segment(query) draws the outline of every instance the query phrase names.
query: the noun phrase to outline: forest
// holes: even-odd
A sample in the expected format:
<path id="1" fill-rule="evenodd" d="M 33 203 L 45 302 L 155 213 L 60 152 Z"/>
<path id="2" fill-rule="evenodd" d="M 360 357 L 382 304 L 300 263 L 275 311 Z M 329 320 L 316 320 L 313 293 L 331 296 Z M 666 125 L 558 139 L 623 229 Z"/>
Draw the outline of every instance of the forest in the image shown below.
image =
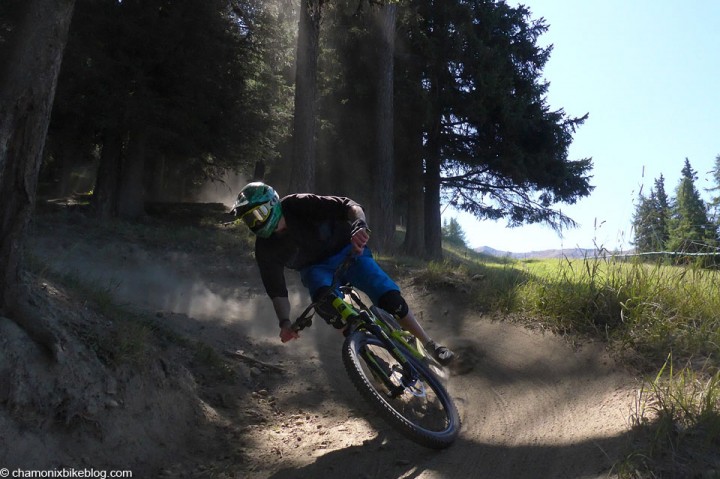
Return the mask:
<path id="1" fill-rule="evenodd" d="M 574 132 L 588 116 L 573 117 L 546 104 L 547 83 L 541 75 L 552 49 L 538 47 L 537 40 L 548 27 L 543 18 L 535 19 L 527 8 L 494 1 L 452 2 L 416 1 L 303 1 L 301 5 L 285 0 L 140 1 L 80 0 L 75 3 L 59 74 L 40 172 L 40 187 L 57 195 L 90 192 L 97 218 L 140 216 L 146 201 L 191 201 L 198 186 L 232 171 L 276 185 L 281 193 L 311 191 L 351 196 L 367 206 L 379 248 L 391 248 L 396 224 L 406 226 L 404 249 L 418 256 L 437 257 L 441 254 L 440 203 L 449 203 L 480 218 L 506 219 L 510 225 L 544 221 L 558 228 L 574 224 L 554 206 L 574 202 L 590 193 L 591 159 L 569 160 L 566 155 Z M 13 0 L 2 4 L 4 60 L 23 31 L 15 27 L 32 2 Z M 6 116 L 2 130 L 13 128 Z"/>
<path id="2" fill-rule="evenodd" d="M 696 186 L 697 174 L 686 157 L 681 173 L 681 178 L 675 190 L 675 197 L 670 197 L 666 192 L 664 174 L 655 179 L 649 194 L 640 193 L 633 218 L 634 242 L 637 253 L 650 255 L 665 254 L 682 257 L 690 255 L 700 255 L 704 257 L 717 255 L 720 241 L 720 177 L 720 155 L 715 160 L 714 168 L 710 171 L 715 186 L 709 190 L 713 195 L 708 203 L 704 201 Z M 707 258 L 709 262 L 713 264 L 712 258 Z"/>

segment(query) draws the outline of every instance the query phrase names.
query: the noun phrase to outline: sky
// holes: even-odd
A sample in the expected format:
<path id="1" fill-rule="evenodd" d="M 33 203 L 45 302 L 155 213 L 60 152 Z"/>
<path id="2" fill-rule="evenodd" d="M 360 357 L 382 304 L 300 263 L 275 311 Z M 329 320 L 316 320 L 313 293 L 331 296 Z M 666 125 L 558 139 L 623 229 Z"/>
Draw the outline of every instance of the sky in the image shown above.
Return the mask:
<path id="1" fill-rule="evenodd" d="M 550 82 L 547 102 L 552 110 L 562 109 L 571 117 L 589 114 L 589 118 L 576 132 L 567 157 L 572 160 L 593 157 L 592 183 L 595 187 L 591 195 L 572 205 L 559 205 L 560 209 L 579 224 L 578 228 L 564 231 L 561 237 L 548 226 L 538 225 L 508 228 L 503 221 L 479 221 L 470 215 L 446 208 L 443 219 L 457 218 L 470 247 L 489 246 L 502 251 L 526 252 L 550 249 L 595 248 L 602 247 L 612 250 L 632 249 L 631 223 L 639 191 L 649 193 L 655 179 L 663 174 L 667 193 L 673 197 L 686 157 L 698 174 L 696 186 L 706 201 L 711 197 L 705 190 L 713 186 L 710 172 L 720 151 L 720 0 L 582 0 L 526 0 L 522 2 L 507 1 L 512 5 L 522 4 L 530 8 L 533 20 L 543 16 L 550 29 L 537 41 L 540 46 L 554 45 L 551 56 L 543 72 L 544 79 Z"/>

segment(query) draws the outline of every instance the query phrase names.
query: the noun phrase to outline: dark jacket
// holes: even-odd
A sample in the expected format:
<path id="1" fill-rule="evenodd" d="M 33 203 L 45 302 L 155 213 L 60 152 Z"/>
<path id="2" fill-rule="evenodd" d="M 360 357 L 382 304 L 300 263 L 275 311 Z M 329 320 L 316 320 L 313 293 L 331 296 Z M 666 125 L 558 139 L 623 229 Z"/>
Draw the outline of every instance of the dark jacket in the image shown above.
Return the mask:
<path id="1" fill-rule="evenodd" d="M 274 233 L 268 238 L 256 238 L 255 253 L 262 280 L 267 293 L 271 297 L 287 297 L 288 293 L 284 275 L 284 267 L 296 270 L 309 266 L 337 253 L 350 243 L 352 226 L 348 219 L 351 206 L 361 206 L 350 198 L 333 196 L 321 196 L 310 194 L 297 194 L 284 197 L 281 201 L 282 212 L 288 228 L 281 233 Z"/>

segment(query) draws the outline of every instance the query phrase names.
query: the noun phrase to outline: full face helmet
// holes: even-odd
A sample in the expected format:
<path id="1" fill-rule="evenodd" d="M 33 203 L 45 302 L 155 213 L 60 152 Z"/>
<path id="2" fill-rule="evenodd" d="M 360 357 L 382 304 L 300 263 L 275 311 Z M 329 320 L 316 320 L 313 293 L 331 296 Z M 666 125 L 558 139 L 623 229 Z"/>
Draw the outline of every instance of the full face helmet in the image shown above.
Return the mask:
<path id="1" fill-rule="evenodd" d="M 232 212 L 244 222 L 251 230 L 256 235 L 263 238 L 269 237 L 276 228 L 282 214 L 279 196 L 273 188 L 261 182 L 253 182 L 248 184 L 241 190 L 233 207 Z"/>

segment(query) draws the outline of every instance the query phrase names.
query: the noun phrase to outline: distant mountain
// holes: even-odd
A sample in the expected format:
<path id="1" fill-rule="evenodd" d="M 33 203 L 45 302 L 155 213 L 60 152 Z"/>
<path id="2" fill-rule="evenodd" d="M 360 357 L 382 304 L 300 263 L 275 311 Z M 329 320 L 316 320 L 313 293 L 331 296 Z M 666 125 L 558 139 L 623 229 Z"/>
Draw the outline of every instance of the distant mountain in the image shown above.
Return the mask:
<path id="1" fill-rule="evenodd" d="M 534 251 L 518 253 L 498 250 L 487 246 L 475 248 L 476 252 L 498 257 L 509 257 L 517 259 L 524 259 L 531 258 L 535 259 L 568 258 L 582 258 L 595 256 L 597 250 L 593 249 L 575 248 Z"/>

